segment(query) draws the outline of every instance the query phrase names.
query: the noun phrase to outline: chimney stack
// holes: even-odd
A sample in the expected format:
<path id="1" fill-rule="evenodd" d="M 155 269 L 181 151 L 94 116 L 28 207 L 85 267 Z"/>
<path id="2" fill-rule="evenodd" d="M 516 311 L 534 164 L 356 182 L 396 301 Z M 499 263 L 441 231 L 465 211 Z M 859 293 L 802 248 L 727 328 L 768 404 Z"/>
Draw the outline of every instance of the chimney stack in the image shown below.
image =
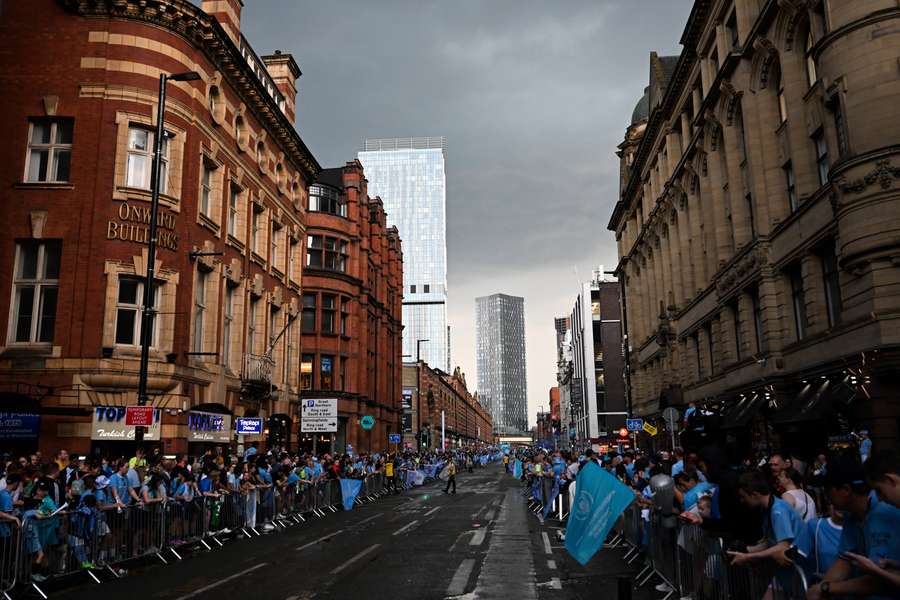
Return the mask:
<path id="1" fill-rule="evenodd" d="M 202 10 L 216 19 L 236 45 L 240 48 L 240 17 L 243 5 L 243 0 L 202 0 Z"/>
<path id="2" fill-rule="evenodd" d="M 296 125 L 297 109 L 297 80 L 302 74 L 292 55 L 276 50 L 274 54 L 261 57 L 268 71 L 280 93 L 284 96 L 285 100 L 284 112 L 290 121 Z"/>

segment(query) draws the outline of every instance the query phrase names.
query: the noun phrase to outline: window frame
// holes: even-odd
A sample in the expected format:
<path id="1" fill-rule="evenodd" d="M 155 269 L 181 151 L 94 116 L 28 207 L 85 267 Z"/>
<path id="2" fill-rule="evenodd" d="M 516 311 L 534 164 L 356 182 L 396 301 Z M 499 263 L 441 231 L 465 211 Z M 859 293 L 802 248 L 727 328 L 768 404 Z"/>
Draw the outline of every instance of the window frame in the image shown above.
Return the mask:
<path id="1" fill-rule="evenodd" d="M 819 81 L 818 70 L 814 55 L 815 45 L 811 23 L 807 32 L 804 50 L 805 70 L 808 86 L 810 89 Z"/>
<path id="2" fill-rule="evenodd" d="M 809 324 L 806 306 L 806 296 L 803 282 L 802 267 L 798 264 L 790 268 L 787 273 L 789 281 L 792 305 L 793 309 L 795 326 L 795 334 L 799 342 L 807 337 Z"/>
<path id="3" fill-rule="evenodd" d="M 142 319 L 145 277 L 127 274 L 119 274 L 116 286 L 115 322 L 113 330 L 113 342 L 115 346 L 133 348 L 141 347 L 142 325 Z M 132 343 L 118 341 L 120 311 L 135 311 L 135 320 L 132 326 Z M 134 281 L 136 285 L 135 304 L 124 303 L 120 300 L 122 280 Z M 153 320 L 150 343 L 150 349 L 158 349 L 157 345 L 159 338 L 159 326 L 160 320 L 157 314 Z M 153 306 L 158 308 L 161 284 L 158 280 L 153 286 L 154 301 Z"/>
<path id="4" fill-rule="evenodd" d="M 52 345 L 54 338 L 58 307 L 62 253 L 62 240 L 29 239 L 16 241 L 12 278 L 12 284 L 7 341 L 8 345 Z M 20 303 L 19 298 L 23 289 L 32 289 L 30 322 L 27 340 L 19 340 Z M 23 246 L 26 242 L 32 244 L 37 248 L 34 278 L 21 273 L 20 261 L 23 257 Z M 42 339 L 44 320 L 44 304 L 46 300 L 45 291 L 54 290 L 55 296 L 50 340 Z M 48 245 L 54 245 L 58 253 L 56 257 L 56 279 L 47 277 L 48 257 Z"/>
<path id="5" fill-rule="evenodd" d="M 796 188 L 796 179 L 793 167 L 792 161 L 788 159 L 782 167 L 785 177 L 786 188 L 789 204 L 790 213 L 796 212 L 799 208 L 799 199 Z"/>
<path id="6" fill-rule="evenodd" d="M 155 145 L 155 129 L 142 123 L 129 122 L 127 126 L 126 138 L 124 183 L 125 187 L 147 191 L 152 191 L 152 178 L 153 156 Z M 160 170 L 158 174 L 159 186 L 159 194 L 167 196 L 170 154 L 171 148 L 169 143 L 171 134 L 165 129 L 163 138 L 162 151 L 160 158 Z M 137 184 L 130 179 L 131 170 L 128 166 L 132 164 L 131 156 L 138 156 L 146 159 L 146 184 Z M 146 151 L 136 150 L 131 147 L 132 131 L 140 131 L 147 135 L 147 147 Z"/>
<path id="7" fill-rule="evenodd" d="M 234 293 L 235 287 L 227 284 L 226 282 L 223 299 L 223 304 L 222 355 L 222 363 L 227 369 L 230 365 L 231 341 L 232 328 L 234 324 Z"/>
<path id="8" fill-rule="evenodd" d="M 193 292 L 192 331 L 191 344 L 192 352 L 199 353 L 204 352 L 203 335 L 203 327 L 207 309 L 209 308 L 207 300 L 207 287 L 209 279 L 209 272 L 197 268 Z"/>
<path id="9" fill-rule="evenodd" d="M 829 151 L 824 129 L 822 126 L 811 135 L 813 141 L 815 152 L 817 173 L 820 186 L 825 186 L 828 182 L 828 175 L 830 170 Z"/>
<path id="10" fill-rule="evenodd" d="M 317 330 L 317 316 L 318 302 L 317 293 L 307 293 L 302 293 L 301 302 L 301 333 L 306 334 L 315 334 Z M 311 303 L 306 302 L 308 299 L 312 299 Z M 308 320 L 311 316 L 311 322 Z"/>
<path id="11" fill-rule="evenodd" d="M 826 305 L 826 312 L 830 329 L 842 323 L 843 303 L 840 286 L 840 270 L 837 260 L 835 244 L 832 242 L 820 248 L 819 255 L 822 271 Z"/>
<path id="12" fill-rule="evenodd" d="M 27 183 L 69 183 L 71 179 L 71 157 L 73 149 L 74 135 L 74 119 L 69 117 L 50 118 L 42 117 L 28 118 L 29 126 L 26 141 L 26 154 L 23 181 Z M 46 174 L 49 178 L 41 179 L 31 179 L 32 154 L 43 151 L 47 152 Z M 49 142 L 45 143 L 35 143 L 33 139 L 35 126 L 46 123 L 50 125 Z M 59 164 L 57 160 L 59 154 L 68 152 L 67 175 L 65 179 L 58 179 Z M 61 123 L 69 123 L 69 143 L 64 143 L 56 141 Z M 51 171 L 54 175 L 50 179 Z"/>
<path id="13" fill-rule="evenodd" d="M 321 294 L 320 313 L 320 328 L 322 334 L 331 335 L 339 333 L 336 327 L 337 324 L 336 317 L 338 310 L 337 304 L 338 298 L 335 294 L 325 294 Z"/>

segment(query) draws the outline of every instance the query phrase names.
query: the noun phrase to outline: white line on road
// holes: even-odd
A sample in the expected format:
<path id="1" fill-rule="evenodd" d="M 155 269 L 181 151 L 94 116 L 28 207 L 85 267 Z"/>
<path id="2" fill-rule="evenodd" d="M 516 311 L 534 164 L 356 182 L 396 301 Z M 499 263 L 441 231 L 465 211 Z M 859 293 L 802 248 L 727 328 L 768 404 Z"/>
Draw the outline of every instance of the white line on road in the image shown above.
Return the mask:
<path id="1" fill-rule="evenodd" d="M 470 541 L 469 545 L 476 546 L 480 546 L 484 541 L 486 536 L 487 530 L 485 529 L 480 529 L 475 531 L 471 540 Z"/>
<path id="2" fill-rule="evenodd" d="M 214 583 L 195 590 L 188 594 L 175 599 L 178 600 L 186 600 L 197 596 L 205 592 L 220 586 L 230 581 L 243 576 L 267 565 L 269 563 L 260 563 L 243 571 L 231 575 Z"/>
<path id="3" fill-rule="evenodd" d="M 542 588 L 548 588 L 552 589 L 561 590 L 562 586 L 561 580 L 555 577 L 547 582 L 537 583 L 537 587 Z"/>
<path id="4" fill-rule="evenodd" d="M 550 555 L 552 554 L 552 550 L 548 534 L 544 531 L 541 532 L 542 535 L 545 554 Z"/>
<path id="5" fill-rule="evenodd" d="M 558 567 L 557 566 L 555 560 L 548 560 L 547 563 L 549 569 L 554 570 Z"/>
<path id="6" fill-rule="evenodd" d="M 475 559 L 470 558 L 462 561 L 456 571 L 447 589 L 446 596 L 458 596 L 464 593 L 470 576 L 475 564 Z"/>
<path id="7" fill-rule="evenodd" d="M 420 522 L 417 520 L 413 520 L 413 521 L 409 523 L 393 533 L 392 535 L 395 536 L 402 534 L 404 532 L 414 526 Z"/>
<path id="8" fill-rule="evenodd" d="M 494 520 L 495 516 L 495 514 L 493 510 L 489 510 L 485 512 L 484 517 L 485 520 L 490 521 Z"/>
<path id="9" fill-rule="evenodd" d="M 301 551 L 307 548 L 315 545 L 321 542 L 329 539 L 344 531 L 342 530 L 337 530 L 337 531 L 322 537 L 303 545 L 296 548 L 295 551 Z"/>
<path id="10" fill-rule="evenodd" d="M 425 513 L 425 516 L 428 516 L 436 512 L 440 509 L 440 506 L 437 506 Z"/>
<path id="11" fill-rule="evenodd" d="M 359 560 L 375 550 L 380 547 L 380 544 L 374 544 L 356 555 L 334 569 L 329 573 L 332 575 L 336 575 L 355 562 Z"/>
<path id="12" fill-rule="evenodd" d="M 384 513 L 378 513 L 354 524 L 355 525 L 361 525 L 373 520 L 384 515 Z"/>

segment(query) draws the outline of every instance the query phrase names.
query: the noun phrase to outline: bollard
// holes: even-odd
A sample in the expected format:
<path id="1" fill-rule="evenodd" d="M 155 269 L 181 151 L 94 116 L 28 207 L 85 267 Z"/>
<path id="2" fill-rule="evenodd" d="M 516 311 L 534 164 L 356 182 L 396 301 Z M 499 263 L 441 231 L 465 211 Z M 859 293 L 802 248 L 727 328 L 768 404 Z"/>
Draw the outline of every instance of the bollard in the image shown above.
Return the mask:
<path id="1" fill-rule="evenodd" d="M 632 587 L 630 579 L 626 577 L 617 577 L 617 600 L 632 600 Z"/>

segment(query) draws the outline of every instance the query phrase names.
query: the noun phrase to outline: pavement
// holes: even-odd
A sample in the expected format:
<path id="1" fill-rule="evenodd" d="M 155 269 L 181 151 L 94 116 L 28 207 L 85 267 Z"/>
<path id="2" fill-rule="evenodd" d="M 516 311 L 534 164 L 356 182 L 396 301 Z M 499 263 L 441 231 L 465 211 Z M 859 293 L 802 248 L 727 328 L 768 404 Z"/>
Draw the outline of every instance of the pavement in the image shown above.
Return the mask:
<path id="1" fill-rule="evenodd" d="M 51 594 L 51 599 L 75 600 L 103 598 L 171 600 L 219 600 L 224 597 L 283 600 L 339 599 L 404 600 L 581 600 L 616 597 L 619 577 L 633 578 L 640 561 L 626 566 L 622 549 L 602 549 L 585 568 L 570 558 L 555 536 L 562 525 L 552 519 L 543 524 L 528 510 L 519 483 L 496 464 L 457 476 L 458 494 L 445 495 L 438 484 L 423 486 L 364 505 L 299 524 L 284 531 L 229 542 L 211 552 L 201 551 L 171 564 L 151 563 L 130 570 L 127 576 L 97 585 L 89 583 Z M 649 585 L 633 593 L 636 600 L 661 597 Z"/>

